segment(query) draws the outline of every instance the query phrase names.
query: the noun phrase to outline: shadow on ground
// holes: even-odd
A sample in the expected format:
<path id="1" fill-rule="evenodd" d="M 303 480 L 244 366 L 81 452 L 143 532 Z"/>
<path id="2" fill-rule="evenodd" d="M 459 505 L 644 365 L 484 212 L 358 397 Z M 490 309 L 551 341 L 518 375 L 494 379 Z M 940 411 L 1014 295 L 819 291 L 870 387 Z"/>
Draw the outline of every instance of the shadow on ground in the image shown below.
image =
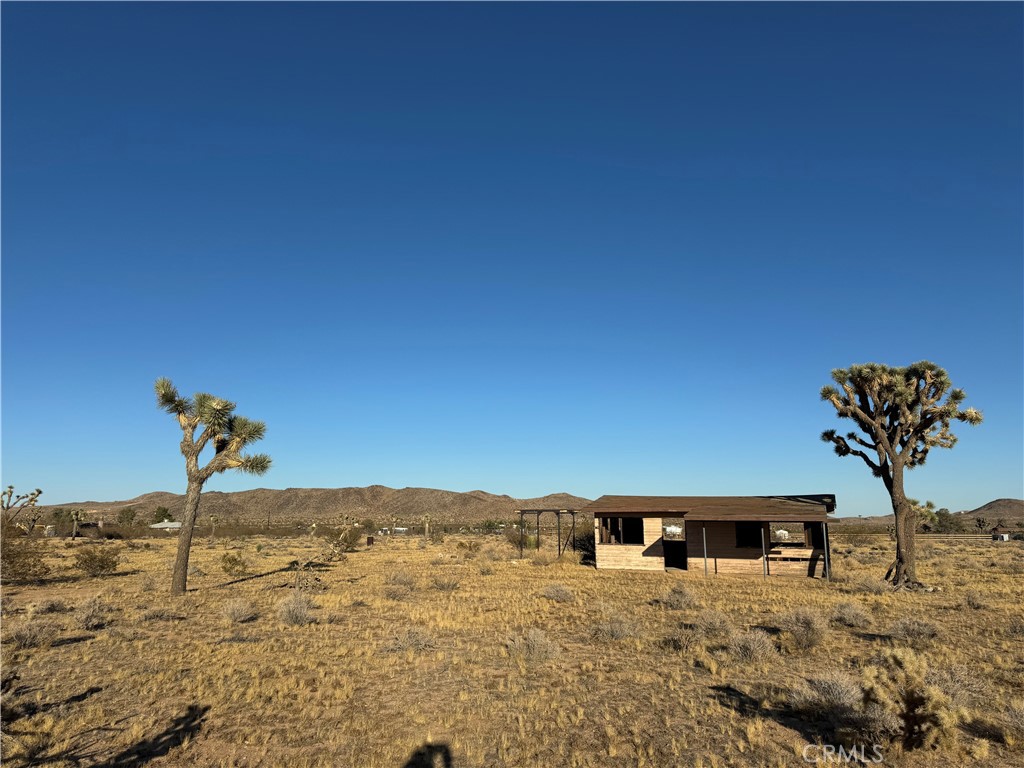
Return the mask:
<path id="1" fill-rule="evenodd" d="M 446 743 L 438 744 L 426 743 L 415 751 L 401 768 L 455 768 L 450 748 Z"/>

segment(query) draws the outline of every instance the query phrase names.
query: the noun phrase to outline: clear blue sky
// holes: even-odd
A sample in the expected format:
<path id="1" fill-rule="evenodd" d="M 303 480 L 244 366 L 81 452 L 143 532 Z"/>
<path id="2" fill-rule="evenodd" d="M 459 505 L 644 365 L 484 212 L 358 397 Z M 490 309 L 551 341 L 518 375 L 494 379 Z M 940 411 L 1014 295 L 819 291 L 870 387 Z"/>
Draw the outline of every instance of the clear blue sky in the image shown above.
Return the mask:
<path id="1" fill-rule="evenodd" d="M 239 413 L 266 421 L 274 467 L 266 477 L 218 476 L 207 490 L 387 484 L 531 495 L 553 492 L 711 495 L 835 492 L 843 514 L 886 513 L 888 497 L 858 459 L 837 459 L 818 433 L 841 424 L 817 394 L 832 368 L 870 361 L 899 365 L 926 358 L 943 365 L 987 419 L 978 429 L 959 425 L 960 445 L 907 476 L 909 493 L 955 510 L 1024 492 L 1024 367 L 1022 4 L 105 4 L 2 4 L 3 484 L 44 488 L 44 503 L 122 499 L 153 490 L 184 491 L 178 425 L 154 405 L 153 380 L 168 375 L 184 392 L 209 391 L 239 402 Z"/>

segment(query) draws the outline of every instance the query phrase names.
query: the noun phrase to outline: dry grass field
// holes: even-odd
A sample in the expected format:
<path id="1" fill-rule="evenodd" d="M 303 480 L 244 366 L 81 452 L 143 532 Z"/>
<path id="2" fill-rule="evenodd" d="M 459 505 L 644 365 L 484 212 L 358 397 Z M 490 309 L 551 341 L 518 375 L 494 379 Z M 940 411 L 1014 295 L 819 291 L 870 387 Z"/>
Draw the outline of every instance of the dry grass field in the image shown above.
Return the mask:
<path id="1" fill-rule="evenodd" d="M 894 595 L 879 584 L 892 544 L 835 537 L 834 582 L 713 577 L 692 573 L 604 572 L 541 554 L 523 561 L 499 538 L 449 538 L 441 544 L 396 537 L 306 576 L 279 569 L 315 558 L 322 546 L 315 538 L 196 541 L 189 595 L 178 600 L 167 597 L 174 539 L 99 544 L 123 555 L 115 574 L 90 578 L 72 567 L 81 544 L 45 541 L 50 578 L 41 585 L 3 588 L 4 766 L 357 766 L 361 768 L 423 768 L 427 766 L 784 766 L 828 763 L 820 745 L 865 743 L 876 724 L 855 711 L 880 674 L 905 692 L 916 673 L 938 712 L 925 747 L 904 750 L 899 740 L 883 744 L 883 765 L 1024 765 L 1024 548 L 1019 542 L 924 544 L 919 575 L 937 591 Z M 895 673 L 885 654 L 911 647 L 928 668 Z M 253 578 L 228 577 L 222 565 L 225 554 L 240 555 Z"/>

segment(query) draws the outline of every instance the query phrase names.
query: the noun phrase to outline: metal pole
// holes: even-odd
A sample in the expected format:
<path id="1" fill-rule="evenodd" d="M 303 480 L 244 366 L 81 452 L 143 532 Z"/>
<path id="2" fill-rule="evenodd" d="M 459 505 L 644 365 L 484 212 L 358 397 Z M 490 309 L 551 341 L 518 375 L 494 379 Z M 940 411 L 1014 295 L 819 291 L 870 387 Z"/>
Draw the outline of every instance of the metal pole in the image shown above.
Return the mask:
<path id="1" fill-rule="evenodd" d="M 524 513 L 521 511 L 519 511 L 520 518 L 519 531 L 520 529 L 519 544 L 519 549 L 520 559 L 524 558 L 523 557 L 524 539 Z"/>
<path id="2" fill-rule="evenodd" d="M 576 538 L 576 511 L 573 509 L 571 518 L 572 520 L 571 527 L 572 543 L 573 551 L 576 552 L 577 551 Z"/>
<path id="3" fill-rule="evenodd" d="M 704 575 L 707 576 L 708 574 L 707 551 L 706 530 L 706 525 L 702 521 L 702 536 L 703 540 L 704 560 Z"/>
<path id="4" fill-rule="evenodd" d="M 556 513 L 557 523 L 557 552 L 559 558 L 562 553 L 563 549 L 563 545 L 561 537 L 561 513 L 560 511 Z"/>
<path id="5" fill-rule="evenodd" d="M 761 531 L 761 537 L 763 560 L 763 578 L 767 579 L 768 573 L 768 566 L 766 545 L 765 538 L 764 527 L 762 524 Z"/>
<path id="6" fill-rule="evenodd" d="M 822 524 L 823 528 L 824 562 L 825 575 L 828 582 L 831 576 L 829 549 L 829 543 L 827 523 L 823 522 Z"/>

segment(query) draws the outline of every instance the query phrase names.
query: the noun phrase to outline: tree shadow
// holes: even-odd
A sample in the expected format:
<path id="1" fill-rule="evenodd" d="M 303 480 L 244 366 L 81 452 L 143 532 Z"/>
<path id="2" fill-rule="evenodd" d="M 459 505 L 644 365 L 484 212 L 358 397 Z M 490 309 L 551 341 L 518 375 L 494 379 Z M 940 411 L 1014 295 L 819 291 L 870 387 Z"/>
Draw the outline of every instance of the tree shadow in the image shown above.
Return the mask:
<path id="1" fill-rule="evenodd" d="M 445 743 L 437 744 L 427 743 L 414 751 L 402 768 L 454 768 L 454 763 L 449 745 Z"/>
<path id="2" fill-rule="evenodd" d="M 828 721 L 810 721 L 800 717 L 796 709 L 788 705 L 777 707 L 765 707 L 760 700 L 730 685 L 712 686 L 716 700 L 720 705 L 732 709 L 744 717 L 769 717 L 781 725 L 799 733 L 807 743 L 825 743 L 834 744 L 839 743 L 839 724 Z"/>
<path id="3" fill-rule="evenodd" d="M 14 722 L 20 718 L 48 712 L 81 702 L 102 691 L 103 687 L 93 686 L 77 694 L 70 696 L 63 700 L 39 704 L 33 701 L 14 703 L 9 702 L 10 694 L 5 699 L 4 704 L 0 711 L 0 721 L 6 724 Z M 34 687 L 22 686 L 11 693 L 22 697 L 39 689 Z"/>
<path id="4" fill-rule="evenodd" d="M 189 705 L 185 712 L 173 720 L 169 726 L 159 733 L 119 753 L 109 760 L 101 764 L 102 768 L 132 768 L 143 765 L 156 758 L 164 756 L 176 747 L 195 736 L 201 729 L 206 715 L 211 707 L 205 706 Z"/>

